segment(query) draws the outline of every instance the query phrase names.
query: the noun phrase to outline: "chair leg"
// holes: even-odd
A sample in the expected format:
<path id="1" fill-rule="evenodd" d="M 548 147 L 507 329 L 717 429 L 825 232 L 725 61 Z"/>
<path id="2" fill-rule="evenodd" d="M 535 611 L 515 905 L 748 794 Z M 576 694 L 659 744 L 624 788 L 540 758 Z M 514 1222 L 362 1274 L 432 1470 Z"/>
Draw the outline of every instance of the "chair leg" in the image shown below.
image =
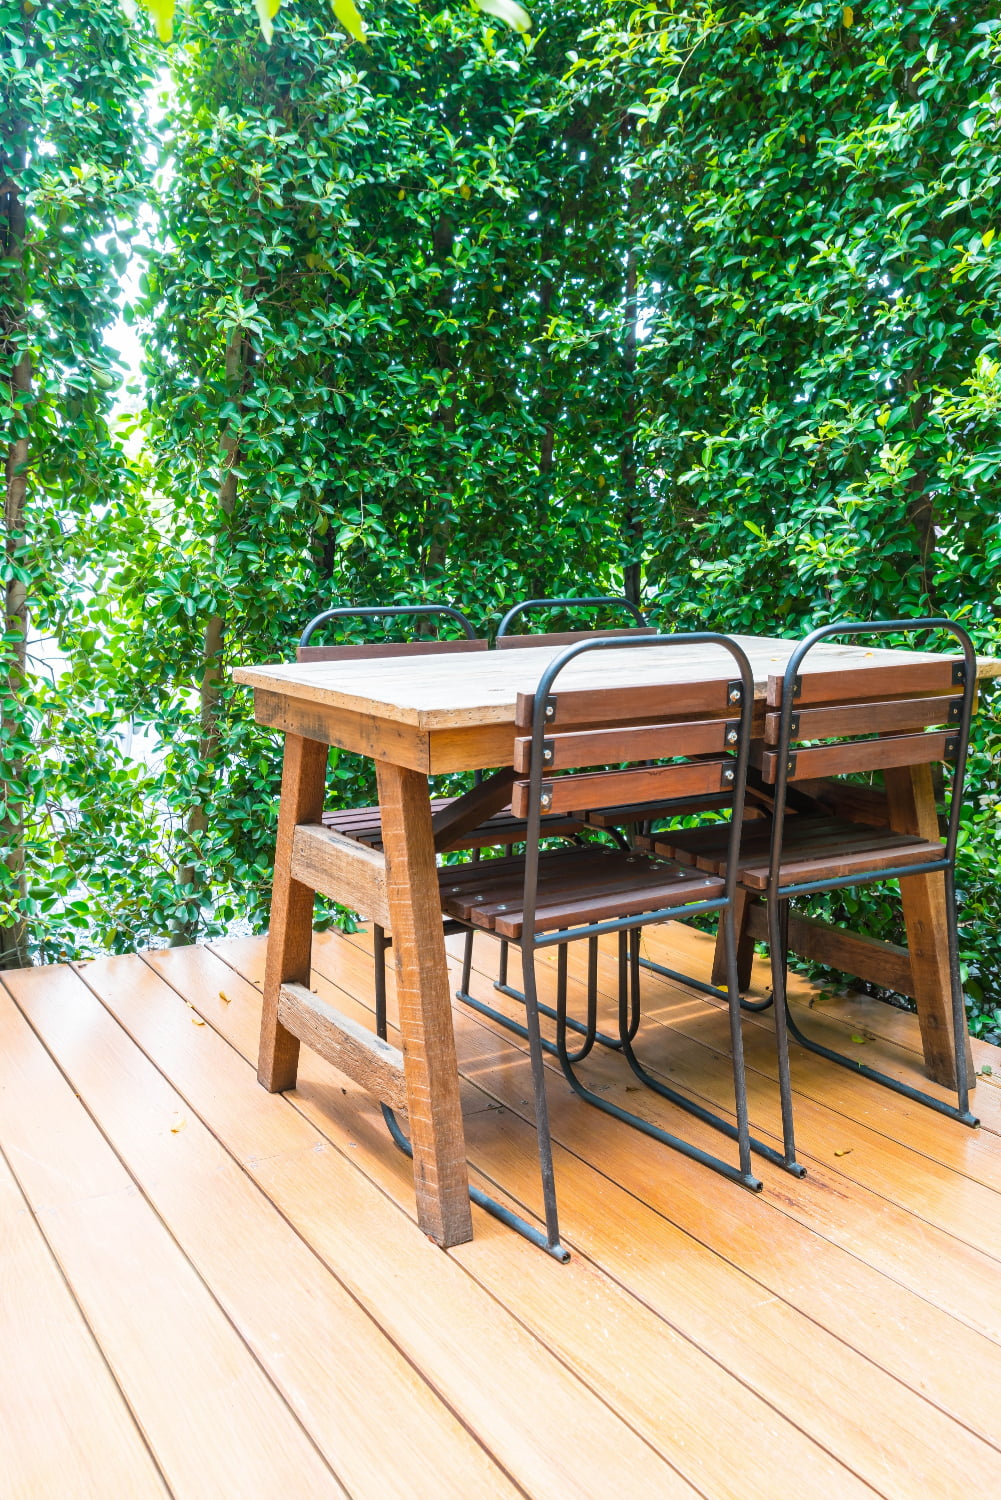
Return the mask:
<path id="1" fill-rule="evenodd" d="M 762 1183 L 747 1171 L 696 1147 L 656 1125 L 606 1099 L 586 1087 L 575 1072 L 566 1047 L 566 987 L 557 987 L 557 1051 L 564 1075 L 577 1096 L 603 1112 L 753 1191 L 760 1191 Z M 638 957 L 631 957 L 625 933 L 621 933 L 619 948 L 619 1018 L 623 1050 L 635 1073 L 638 1068 L 632 1053 L 630 1034 L 638 1007 L 638 994 L 630 992 L 630 974 L 637 985 L 639 970 Z M 737 1128 L 710 1111 L 699 1106 L 652 1080 L 653 1089 L 736 1140 Z M 640 1068 L 637 1074 L 646 1083 L 649 1077 Z M 768 1154 L 771 1149 L 761 1146 L 762 1153 Z"/>
<path id="2" fill-rule="evenodd" d="M 957 1044 L 956 1053 L 957 1087 L 958 1103 L 953 1105 L 867 1065 L 854 1058 L 811 1040 L 800 1028 L 788 1004 L 785 988 L 785 954 L 783 950 L 781 999 L 776 988 L 776 1036 L 778 1040 L 782 1018 L 782 1030 L 807 1050 L 920 1104 L 972 1128 L 979 1127 L 979 1118 L 969 1110 L 969 1086 L 966 1065 L 966 1047 Z M 958 953 L 958 935 L 952 871 L 946 871 L 947 911 L 947 934 L 951 988 L 951 1006 L 954 1035 L 961 1041 L 964 1037 L 966 1020 Z M 777 968 L 773 958 L 773 988 Z M 787 1054 L 788 1041 L 781 1044 Z M 789 1105 L 791 1126 L 791 1096 Z M 782 1081 L 780 1064 L 780 1087 Z"/>
<path id="3" fill-rule="evenodd" d="M 795 1162 L 793 1106 L 788 1037 L 791 1019 L 787 999 L 787 970 L 789 901 L 768 901 L 769 939 L 773 997 L 775 1006 L 775 1031 L 785 1166 L 798 1175 L 805 1175 L 805 1170 Z"/>
<path id="4" fill-rule="evenodd" d="M 558 1259 L 568 1258 L 568 1254 L 560 1244 L 551 1135 L 549 1126 L 545 1060 L 540 1027 L 535 965 L 534 941 L 529 933 L 522 942 L 522 961 L 525 990 L 526 1017 L 533 1084 L 535 1118 L 538 1142 L 538 1149 L 549 1249 Z"/>
<path id="5" fill-rule="evenodd" d="M 572 1062 L 580 1061 L 590 1052 L 595 1042 L 611 1050 L 620 1050 L 622 1044 L 619 1038 L 597 1029 L 597 982 L 598 938 L 589 937 L 589 948 L 587 991 L 587 1022 L 583 1023 L 566 1015 L 564 1024 L 585 1039 L 579 1051 L 570 1055 Z M 467 983 L 458 998 L 468 1005 L 519 1035 L 527 1039 L 526 1029 L 500 1012 L 470 997 Z M 498 980 L 494 984 L 494 989 L 524 1004 L 525 999 L 524 991 L 508 984 L 507 942 L 502 940 L 502 949 Z M 538 1005 L 539 1013 L 554 1021 L 557 1019 L 557 1010 L 540 1001 Z M 548 1055 L 558 1055 L 556 1046 L 544 1038 L 542 1044 Z M 638 1009 L 631 1019 L 630 1037 L 634 1036 L 639 1024 Z"/>
<path id="6" fill-rule="evenodd" d="M 571 1256 L 551 1233 L 547 1212 L 547 1232 L 543 1233 L 534 1225 L 502 1204 L 472 1183 L 468 1186 L 470 1200 L 534 1245 L 544 1250 L 562 1263 L 568 1262 Z M 374 926 L 374 947 L 376 959 L 376 1032 L 383 1041 L 387 1036 L 387 1025 L 385 991 L 385 933 L 381 927 Z M 394 1144 L 409 1158 L 413 1159 L 413 1147 L 395 1112 L 389 1105 L 382 1103 L 381 1108 L 384 1119 Z M 468 978 L 471 967 L 473 932 L 470 928 L 466 935 L 463 962 L 464 985 L 468 985 Z"/>

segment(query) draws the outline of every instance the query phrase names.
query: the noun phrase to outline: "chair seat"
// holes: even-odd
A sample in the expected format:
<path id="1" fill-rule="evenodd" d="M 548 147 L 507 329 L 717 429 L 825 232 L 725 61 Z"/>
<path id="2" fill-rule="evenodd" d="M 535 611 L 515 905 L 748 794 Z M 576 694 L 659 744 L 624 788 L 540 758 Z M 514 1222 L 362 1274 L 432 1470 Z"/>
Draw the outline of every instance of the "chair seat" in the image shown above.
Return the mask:
<path id="1" fill-rule="evenodd" d="M 889 869 L 899 865 L 919 864 L 943 858 L 944 845 L 890 829 L 841 819 L 802 815 L 787 815 L 780 877 L 783 886 L 836 878 L 858 872 Z M 721 824 L 708 828 L 666 831 L 638 841 L 641 847 L 707 873 L 724 875 L 728 853 L 729 824 Z M 744 888 L 761 891 L 767 889 L 771 822 L 763 819 L 743 824 L 739 876 Z"/>
<path id="2" fill-rule="evenodd" d="M 588 845 L 541 853 L 534 931 L 544 932 L 680 906 L 686 903 L 716 899 L 723 891 L 723 879 L 697 872 L 653 854 L 624 851 L 601 845 Z M 521 937 L 523 928 L 525 861 L 519 856 L 441 868 L 439 876 L 442 907 L 449 915 L 513 940 Z"/>
<path id="3" fill-rule="evenodd" d="M 489 847 L 502 847 L 523 842 L 527 836 L 525 820 L 516 819 L 507 807 L 443 848 L 443 852 Z M 322 825 L 340 834 L 374 848 L 382 848 L 381 816 L 379 806 L 362 808 L 327 810 L 322 815 Z M 557 815 L 542 819 L 543 836 L 568 836 L 580 831 L 584 825 L 581 819 L 570 816 Z M 448 807 L 453 799 L 441 798 L 431 800 L 432 816 Z"/>

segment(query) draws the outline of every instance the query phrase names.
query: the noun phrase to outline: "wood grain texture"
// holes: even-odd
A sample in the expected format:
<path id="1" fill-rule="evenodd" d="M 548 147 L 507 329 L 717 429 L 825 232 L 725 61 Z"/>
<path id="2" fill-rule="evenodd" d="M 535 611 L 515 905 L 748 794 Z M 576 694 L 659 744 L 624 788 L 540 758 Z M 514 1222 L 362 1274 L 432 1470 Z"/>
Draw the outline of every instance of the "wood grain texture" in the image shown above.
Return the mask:
<path id="1" fill-rule="evenodd" d="M 410 1131 L 414 1154 L 414 1183 L 421 1228 L 445 1248 L 473 1237 L 464 1141 L 450 1003 L 427 780 L 405 768 L 379 763 L 377 769 L 388 884 L 387 890 L 406 1079 Z"/>
<path id="2" fill-rule="evenodd" d="M 314 890 L 292 878 L 292 859 L 296 827 L 303 823 L 319 825 L 323 807 L 328 749 L 324 743 L 287 733 L 285 741 L 281 795 L 275 853 L 268 945 L 268 969 L 265 985 L 258 1069 L 259 1082 L 272 1093 L 294 1087 L 299 1050 L 299 1040 L 283 1028 L 278 1019 L 279 991 L 285 981 L 309 984 Z"/>
<path id="3" fill-rule="evenodd" d="M 378 1493 L 424 1500 L 426 1474 L 433 1469 L 439 1493 L 460 1500 L 472 1493 L 507 1497 L 512 1487 L 479 1444 L 341 1279 L 332 1272 L 253 1180 L 255 1152 L 240 1158 L 202 1122 L 189 1096 L 196 1079 L 244 1108 L 244 1118 L 270 1120 L 292 1112 L 289 1104 L 254 1087 L 252 1068 L 240 1059 L 240 1081 L 230 1097 L 231 1075 L 217 1061 L 217 1039 L 193 1002 L 186 1004 L 151 968 L 133 956 L 124 968 L 108 960 L 33 976 L 22 997 L 33 1025 L 104 1135 L 216 1299 L 243 1341 L 242 1360 L 267 1371 L 289 1408 L 354 1496 Z M 147 1023 L 141 1040 L 167 1068 L 187 1057 L 186 1094 L 179 1093 L 98 996 L 106 990 L 111 1001 L 124 991 Z M 216 961 L 212 971 L 198 970 L 204 989 L 195 997 L 207 1014 L 239 1007 L 240 981 Z M 336 1180 L 317 1192 L 316 1210 L 336 1219 L 355 1205 L 338 1194 Z M 309 1058 L 333 1098 L 344 1098 L 323 1058 Z M 393 1421 L 372 1421 L 373 1390 Z M 191 1461 L 199 1462 L 200 1423 L 190 1433 Z M 254 1024 L 245 1035 L 251 1061 L 256 1052 L 257 999 Z M 107 1500 L 131 1500 L 130 1490 L 101 1490 Z M 190 971 L 191 949 L 184 956 L 171 975 Z M 240 1483 L 234 1471 L 232 1487 L 224 1481 L 218 1495 L 228 1497 Z M 278 1130 L 271 1143 L 278 1150 L 289 1143 Z M 128 1024 L 133 1013 L 123 1004 L 122 1020 Z"/>
<path id="4" fill-rule="evenodd" d="M 408 1106 L 402 1052 L 325 1003 L 304 986 L 296 984 L 283 984 L 280 991 L 278 1013 L 281 1024 L 296 1037 L 357 1083 L 375 1098 L 400 1111 Z"/>
<path id="5" fill-rule="evenodd" d="M 0 1491 L 7 1500 L 53 1500 L 70 1492 L 81 1500 L 103 1500 L 110 1495 L 130 1496 L 138 1500 L 168 1500 L 166 1486 L 95 1340 L 4 1157 L 0 1154 L 0 1411 Z"/>
<path id="6" fill-rule="evenodd" d="M 801 673 L 801 686 L 795 704 L 842 703 L 847 699 L 890 697 L 897 698 L 907 694 L 957 692 L 953 673 L 954 665 L 962 663 L 962 657 L 934 657 L 929 654 L 856 649 L 859 654 L 852 659 L 850 678 L 842 669 L 832 670 L 826 666 L 819 646 L 808 657 L 809 666 Z M 766 701 L 771 708 L 782 704 L 783 675 L 769 674 Z M 898 656 L 898 662 L 888 661 L 890 656 Z"/>
<path id="7" fill-rule="evenodd" d="M 461 837 L 475 830 L 487 819 L 508 805 L 514 774 L 510 768 L 503 768 L 445 806 L 432 815 L 432 829 L 435 849 L 439 851 L 451 848 L 461 847 Z"/>
<path id="8" fill-rule="evenodd" d="M 395 723 L 392 719 L 376 719 L 371 713 L 290 697 L 261 688 L 254 693 L 255 718 L 260 723 L 285 733 L 300 736 L 375 759 L 386 759 L 423 771 L 428 770 L 430 751 L 428 734 L 408 724 Z"/>
<path id="9" fill-rule="evenodd" d="M 673 724 L 623 726 L 601 730 L 548 734 L 545 741 L 550 753 L 544 760 L 546 770 L 557 770 L 631 761 L 653 760 L 678 756 L 718 753 L 736 746 L 739 725 L 734 721 L 712 720 Z M 532 739 L 527 736 L 515 738 L 514 746 L 514 770 L 521 774 L 529 773 Z"/>
<path id="10" fill-rule="evenodd" d="M 793 746 L 794 768 L 789 775 L 790 781 L 856 773 L 895 766 L 905 766 L 946 760 L 949 740 L 955 741 L 955 732 L 942 731 L 929 733 L 887 737 L 873 740 L 842 741 L 836 744 L 808 747 Z M 761 771 L 765 780 L 773 784 L 778 774 L 779 758 L 776 752 L 765 751 L 761 760 Z"/>
<path id="11" fill-rule="evenodd" d="M 948 1088 L 956 1088 L 956 1048 L 951 1015 L 951 984 L 946 940 L 946 901 L 944 872 L 939 872 L 902 881 L 900 889 L 911 967 L 913 994 L 917 1005 L 926 1066 L 931 1077 Z M 885 783 L 891 827 L 931 840 L 939 840 L 938 815 L 930 765 L 886 770 Z M 974 1077 L 968 1032 L 964 1029 L 964 1035 L 959 1044 L 966 1048 L 967 1074 L 972 1086 Z"/>
<path id="12" fill-rule="evenodd" d="M 950 722 L 950 712 L 955 713 L 955 723 L 963 700 L 950 694 L 922 698 L 839 704 L 831 707 L 807 708 L 797 712 L 794 740 L 808 740 L 856 734 L 864 735 L 879 732 L 902 732 Z M 769 744 L 778 744 L 781 715 L 777 712 L 768 712 L 765 717 L 765 741 Z M 845 685 L 850 686 L 850 678 Z"/>
<path id="13" fill-rule="evenodd" d="M 233 675 L 236 682 L 270 692 L 289 702 L 319 704 L 425 730 L 513 724 L 518 693 L 534 694 L 543 672 L 561 648 L 537 646 L 525 649 L 439 657 L 385 658 L 377 663 L 370 661 L 287 664 L 238 668 Z M 736 675 L 733 659 L 719 647 L 638 647 L 584 654 L 560 675 L 560 691 L 616 688 L 624 686 L 677 686 L 711 678 L 727 681 Z M 859 647 L 823 644 L 816 649 L 814 660 L 842 681 L 844 672 L 882 662 L 893 674 L 906 662 L 941 664 L 944 658 L 901 651 L 866 652 Z M 757 696 L 764 700 L 769 676 L 781 670 L 798 641 L 777 638 L 734 637 L 749 657 Z M 978 674 L 983 677 L 1001 676 L 1001 661 L 982 659 Z M 398 754 L 397 763 L 411 763 Z"/>
<path id="14" fill-rule="evenodd" d="M 720 760 L 648 768 L 634 768 L 626 771 L 562 776 L 542 783 L 542 811 L 547 814 L 575 811 L 589 811 L 613 806 L 717 792 L 723 788 L 727 771 L 733 772 L 733 761 Z M 512 813 L 518 818 L 528 817 L 530 805 L 530 785 L 528 781 L 514 782 L 511 798 Z"/>
<path id="15" fill-rule="evenodd" d="M 292 839 L 291 877 L 294 882 L 337 901 L 385 927 L 389 925 L 389 912 L 386 891 L 386 865 L 382 853 L 319 823 L 311 824 L 296 825 Z"/>
<path id="16" fill-rule="evenodd" d="M 898 993 L 913 997 L 913 981 L 908 949 L 814 919 L 792 913 L 789 922 L 789 946 L 793 953 Z M 747 920 L 747 931 L 752 941 L 768 942 L 766 915 L 761 903 L 750 904 Z"/>
<path id="17" fill-rule="evenodd" d="M 345 1499 L 346 1492 L 297 1422 L 269 1377 L 252 1358 L 227 1316 L 128 1173 L 25 1020 L 9 1001 L 0 1007 L 0 1042 L 5 1086 L 0 1091 L 0 1135 L 6 1155 L 120 1387 L 126 1396 L 171 1493 L 189 1500 L 214 1500 L 235 1493 L 250 1500 L 271 1500 L 293 1471 L 302 1494 L 321 1500 Z M 46 987 L 45 971 L 25 970 L 4 977 L 12 996 L 28 1010 Z M 160 1124 L 165 1147 L 185 1116 L 179 1112 Z"/>

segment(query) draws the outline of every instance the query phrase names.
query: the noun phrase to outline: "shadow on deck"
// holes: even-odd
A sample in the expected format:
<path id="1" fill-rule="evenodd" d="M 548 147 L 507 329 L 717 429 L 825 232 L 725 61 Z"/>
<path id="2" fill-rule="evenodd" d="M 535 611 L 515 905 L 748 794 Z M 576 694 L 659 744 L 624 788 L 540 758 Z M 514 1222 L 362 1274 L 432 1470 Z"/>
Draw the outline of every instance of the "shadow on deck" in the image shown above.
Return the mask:
<path id="1" fill-rule="evenodd" d="M 562 1268 L 474 1208 L 474 1242 L 442 1253 L 415 1226 L 409 1163 L 389 1143 L 377 1105 L 305 1049 L 295 1093 L 269 1097 L 254 1078 L 265 942 L 250 939 L 4 974 L 0 995 L 0 1488 L 4 1500 L 99 1497 L 449 1496 L 622 1497 L 942 1497 L 989 1491 L 1001 1442 L 1001 1052 L 977 1043 L 979 1132 L 970 1131 L 798 1050 L 793 1055 L 803 1182 L 763 1164 L 764 1193 L 756 1198 L 579 1102 L 554 1070 L 550 1095 L 564 1233 L 574 1259 Z M 539 1208 L 526 1055 L 515 1038 L 460 1008 L 454 1012 L 473 1178 L 523 1211 Z M 725 1013 L 692 991 L 646 973 L 643 1054 L 673 1084 L 726 1108 Z M 920 1079 L 917 1020 L 873 1001 L 824 1000 L 799 987 L 812 1032 L 902 1075 Z M 317 938 L 313 986 L 341 1010 L 370 1022 L 372 974 L 366 936 Z M 613 1098 L 709 1145 L 696 1122 L 640 1089 L 619 1058 L 604 1053 L 586 1064 L 588 1078 Z M 751 1113 L 757 1133 L 774 1140 L 779 1127 L 769 1014 L 747 1018 Z M 711 942 L 675 925 L 645 932 L 647 953 L 705 976 Z M 477 991 L 488 998 L 496 945 L 479 941 Z"/>

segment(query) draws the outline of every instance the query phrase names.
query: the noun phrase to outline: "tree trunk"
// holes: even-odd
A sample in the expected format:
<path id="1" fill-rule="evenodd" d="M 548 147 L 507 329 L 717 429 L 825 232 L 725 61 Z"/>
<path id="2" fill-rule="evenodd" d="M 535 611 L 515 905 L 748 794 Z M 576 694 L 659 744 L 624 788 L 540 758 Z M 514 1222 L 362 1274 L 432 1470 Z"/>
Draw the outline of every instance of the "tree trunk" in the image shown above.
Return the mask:
<path id="1" fill-rule="evenodd" d="M 199 692 L 200 708 L 199 758 L 202 763 L 215 761 L 218 749 L 218 715 L 225 636 L 225 615 L 216 612 L 207 620 L 203 637 L 202 670 Z M 219 511 L 223 520 L 213 549 L 218 553 L 235 510 L 237 486 L 234 470 L 238 455 L 239 439 L 231 429 L 221 439 L 221 475 L 217 493 Z M 246 339 L 242 330 L 234 329 L 227 346 L 225 361 L 225 380 L 227 399 L 236 403 L 241 395 L 248 354 Z M 191 806 L 185 827 L 189 836 L 199 839 L 209 828 L 209 808 L 203 800 Z M 179 867 L 177 877 L 179 887 L 192 886 L 197 900 L 205 884 L 199 865 L 191 863 Z M 199 924 L 198 918 L 176 922 L 171 938 L 171 946 L 185 945 L 195 939 Z"/>
<path id="2" fill-rule="evenodd" d="M 623 354 L 623 366 L 625 379 L 624 434 L 621 458 L 620 479 L 623 501 L 623 540 L 628 553 L 633 555 L 624 565 L 624 594 L 633 604 L 640 605 L 642 593 L 642 563 L 638 555 L 642 540 L 642 524 L 638 511 L 637 476 L 635 426 L 637 411 L 636 390 L 637 338 L 638 327 L 637 260 L 635 251 L 631 245 L 627 258 L 625 284 L 625 332 Z"/>
<path id="3" fill-rule="evenodd" d="M 13 575 L 23 541 L 27 496 L 28 432 L 15 430 L 6 436 L 3 558 L 9 578 L 4 591 L 4 633 L 7 641 L 2 650 L 2 677 L 0 681 L 0 720 L 7 732 L 21 739 L 22 698 L 26 684 L 26 649 L 28 622 L 27 589 L 23 580 Z M 23 261 L 26 223 L 25 205 L 16 181 L 9 174 L 18 164 L 6 160 L 0 167 L 5 179 L 0 190 L 0 253 L 3 259 L 23 266 L 2 331 L 2 345 L 15 423 L 27 421 L 25 409 L 33 373 L 29 353 L 23 353 L 14 361 L 17 337 L 23 331 L 24 279 Z M 25 862 L 25 807 L 16 796 L 5 797 L 5 811 L 0 820 L 0 848 L 7 873 L 8 892 L 17 896 L 23 911 L 27 893 Z M 0 969 L 23 967 L 30 962 L 27 919 L 23 914 L 12 922 L 0 923 Z M 23 782 L 26 767 L 20 754 L 3 767 L 4 788 Z M 13 138 L 23 140 L 22 122 L 14 122 Z"/>

